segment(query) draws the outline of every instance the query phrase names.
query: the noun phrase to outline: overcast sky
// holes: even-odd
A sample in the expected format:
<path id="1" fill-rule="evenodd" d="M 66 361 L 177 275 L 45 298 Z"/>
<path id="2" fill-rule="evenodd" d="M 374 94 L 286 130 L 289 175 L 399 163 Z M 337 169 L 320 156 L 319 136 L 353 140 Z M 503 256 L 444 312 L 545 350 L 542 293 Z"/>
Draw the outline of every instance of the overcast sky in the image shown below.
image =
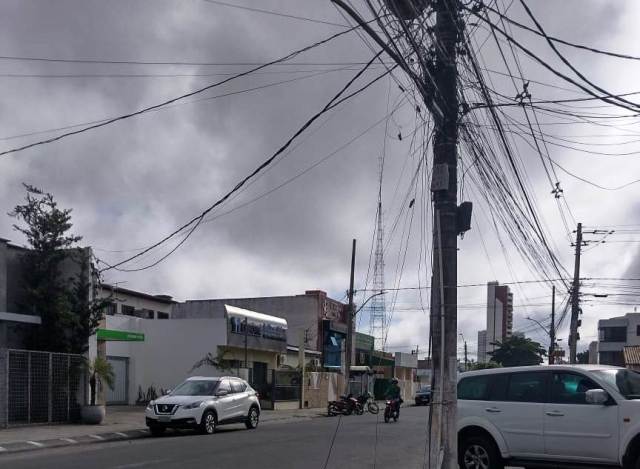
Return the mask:
<path id="1" fill-rule="evenodd" d="M 167 293 L 179 299 L 298 294 L 311 289 L 322 289 L 342 300 L 348 287 L 351 238 L 358 239 L 357 288 L 365 287 L 377 201 L 379 156 L 385 154 L 383 200 L 387 247 L 385 260 L 387 287 L 425 286 L 431 274 L 419 255 L 430 235 L 419 182 L 417 193 L 409 188 L 420 155 L 411 155 L 411 133 L 416 125 L 415 111 L 395 82 L 386 78 L 317 121 L 294 145 L 295 149 L 237 197 L 211 215 L 223 215 L 202 225 L 183 247 L 157 267 L 134 273 L 108 272 L 104 280 L 151 293 Z M 343 64 L 367 62 L 373 53 L 354 32 L 292 59 L 293 64 L 268 68 L 164 109 L 32 149 L 0 157 L 0 210 L 5 214 L 24 199 L 23 181 L 53 193 L 63 207 L 73 208 L 74 230 L 99 258 L 113 264 L 161 238 L 214 202 L 284 143 L 306 119 L 318 112 L 360 67 Z M 191 91 L 250 68 L 247 63 L 264 63 L 343 30 L 339 27 L 227 7 L 200 0 L 6 0 L 0 3 L 0 56 L 113 61 L 214 63 L 223 65 L 139 65 L 0 60 L 0 149 L 4 150 L 58 135 L 60 128 L 124 114 Z M 639 4 L 632 0 L 612 2 L 543 0 L 529 3 L 549 34 L 596 47 L 640 56 Z M 473 228 L 459 243 L 459 284 L 536 280 L 509 241 L 491 222 L 491 209 L 478 196 L 480 190 L 467 180 L 465 198 L 475 203 Z M 617 191 L 602 190 L 558 172 L 563 191 L 574 218 L 592 228 L 640 223 L 639 183 Z M 563 167 L 603 186 L 619 186 L 640 177 L 639 155 L 603 156 L 551 145 L 551 156 Z M 573 272 L 573 252 L 538 155 L 515 138 L 529 183 L 557 256 L 569 272 Z M 583 143 L 579 148 L 614 153 L 640 151 L 633 139 L 639 122 L 632 117 L 604 125 L 554 125 L 559 118 L 539 115 L 547 132 Z M 582 260 L 582 277 L 640 278 L 639 234 L 613 235 L 606 241 L 635 240 L 589 246 Z M 419 308 L 429 300 L 413 291 L 386 299 L 396 300 L 387 344 L 391 350 L 427 349 L 427 314 Z M 614 93 L 637 91 L 638 63 L 562 48 L 578 68 L 596 82 Z M 331 22 L 346 23 L 329 0 L 229 0 L 235 3 Z M 551 290 L 546 284 L 514 285 L 516 329 L 530 329 L 527 314 L 544 321 L 549 313 Z M 478 329 L 485 328 L 485 287 L 459 289 L 459 326 L 474 356 Z M 582 97 L 572 87 L 525 58 L 521 64 L 525 77 L 567 90 L 532 83 L 529 89 L 535 100 Z M 598 299 L 585 297 L 581 347 L 596 338 L 596 320 L 632 311 L 632 305 L 611 305 L 622 297 Z M 542 39 L 517 31 L 517 38 L 565 74 L 571 74 Z M 490 41 L 480 49 L 486 69 L 505 71 Z M 20 245 L 25 241 L 11 227 L 13 220 L 0 216 L 0 235 Z M 516 94 L 510 81 L 493 73 L 493 88 L 510 97 Z M 517 0 L 508 15 L 529 24 Z M 163 250 L 128 267 L 142 267 L 168 251 Z M 296 179 L 248 205 L 241 206 L 298 175 Z M 481 28 L 475 34 L 478 46 L 488 35 Z M 602 283 L 584 291 L 608 293 Z M 405 204 L 416 196 L 419 200 L 412 213 Z M 359 329 L 368 331 L 368 318 L 363 314 Z M 364 75 L 369 80 L 381 72 L 378 67 Z M 258 87 L 262 88 L 224 97 L 217 96 Z M 532 331 L 531 336 L 544 342 L 541 331 Z M 558 307 L 567 292 L 558 292 Z M 566 341 L 566 323 L 559 335 Z M 299 175 L 326 157 L 321 164 Z"/>

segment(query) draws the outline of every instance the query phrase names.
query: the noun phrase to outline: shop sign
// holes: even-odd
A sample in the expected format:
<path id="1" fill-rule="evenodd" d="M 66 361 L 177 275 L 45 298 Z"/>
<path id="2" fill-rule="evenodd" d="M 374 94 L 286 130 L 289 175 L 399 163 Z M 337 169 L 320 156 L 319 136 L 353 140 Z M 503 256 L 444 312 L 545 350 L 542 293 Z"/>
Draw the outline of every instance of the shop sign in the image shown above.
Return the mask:
<path id="1" fill-rule="evenodd" d="M 252 320 L 252 322 L 248 322 L 244 319 L 235 316 L 229 318 L 231 327 L 231 332 L 237 334 L 245 335 L 245 327 L 246 329 L 246 335 L 268 339 L 286 342 L 286 329 L 272 324 L 264 323 L 258 323 Z"/>
<path id="2" fill-rule="evenodd" d="M 144 333 L 117 330 L 101 329 L 97 329 L 96 334 L 97 340 L 110 341 L 144 341 L 145 337 Z"/>

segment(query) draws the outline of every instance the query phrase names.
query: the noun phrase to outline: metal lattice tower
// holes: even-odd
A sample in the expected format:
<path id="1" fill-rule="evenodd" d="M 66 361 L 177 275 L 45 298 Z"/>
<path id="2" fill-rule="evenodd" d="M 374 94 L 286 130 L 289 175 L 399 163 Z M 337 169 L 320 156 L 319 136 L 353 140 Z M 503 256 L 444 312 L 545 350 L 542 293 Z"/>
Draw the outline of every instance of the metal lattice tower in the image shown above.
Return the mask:
<path id="1" fill-rule="evenodd" d="M 383 223 L 382 200 L 382 181 L 384 160 L 381 155 L 380 161 L 378 204 L 376 219 L 376 241 L 373 286 L 374 293 L 378 293 L 384 291 L 384 236 Z M 384 350 L 386 330 L 386 308 L 384 295 L 379 295 L 372 298 L 369 309 L 370 321 L 370 335 L 375 338 L 375 350 Z"/>

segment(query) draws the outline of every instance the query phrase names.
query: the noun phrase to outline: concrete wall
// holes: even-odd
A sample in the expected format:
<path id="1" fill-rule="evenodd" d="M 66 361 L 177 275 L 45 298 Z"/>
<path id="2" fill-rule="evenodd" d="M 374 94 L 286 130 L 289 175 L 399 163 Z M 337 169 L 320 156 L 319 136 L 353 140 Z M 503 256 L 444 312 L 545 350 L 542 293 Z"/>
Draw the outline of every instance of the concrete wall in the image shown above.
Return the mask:
<path id="1" fill-rule="evenodd" d="M 220 372 L 212 367 L 203 367 L 194 371 L 190 371 L 194 364 L 208 353 L 216 354 L 218 345 L 226 345 L 226 324 L 224 318 L 210 319 L 176 320 L 159 321 L 123 316 L 107 316 L 106 321 L 106 328 L 145 333 L 145 342 L 107 342 L 107 356 L 129 357 L 129 402 L 134 405 L 140 386 L 145 393 L 149 386 L 153 385 L 158 392 L 160 388 L 173 388 L 187 377 L 196 375 L 219 376 Z"/>

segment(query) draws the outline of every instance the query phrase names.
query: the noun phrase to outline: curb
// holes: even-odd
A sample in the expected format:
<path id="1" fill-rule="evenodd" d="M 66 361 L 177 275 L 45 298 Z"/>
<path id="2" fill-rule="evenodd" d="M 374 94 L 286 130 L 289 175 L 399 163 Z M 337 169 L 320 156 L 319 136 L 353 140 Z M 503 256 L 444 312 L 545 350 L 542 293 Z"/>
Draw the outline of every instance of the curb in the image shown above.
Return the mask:
<path id="1" fill-rule="evenodd" d="M 149 430 L 145 428 L 135 429 L 120 432 L 112 432 L 88 434 L 74 437 L 59 438 L 43 440 L 34 440 L 16 441 L 4 443 L 0 443 L 0 456 L 6 454 L 64 447 L 82 445 L 129 440 L 144 438 L 149 436 Z"/>
<path id="2" fill-rule="evenodd" d="M 13 441 L 4 443 L 0 443 L 0 456 L 7 454 L 57 448 L 110 442 L 132 440 L 150 437 L 149 429 L 145 428 L 133 429 L 120 432 L 109 432 L 88 434 L 71 437 L 66 437 L 42 440 L 35 440 Z M 262 424 L 277 423 L 283 423 L 293 420 L 302 420 L 318 418 L 326 415 L 319 413 L 306 415 L 294 415 L 278 418 L 268 419 L 261 422 Z"/>

